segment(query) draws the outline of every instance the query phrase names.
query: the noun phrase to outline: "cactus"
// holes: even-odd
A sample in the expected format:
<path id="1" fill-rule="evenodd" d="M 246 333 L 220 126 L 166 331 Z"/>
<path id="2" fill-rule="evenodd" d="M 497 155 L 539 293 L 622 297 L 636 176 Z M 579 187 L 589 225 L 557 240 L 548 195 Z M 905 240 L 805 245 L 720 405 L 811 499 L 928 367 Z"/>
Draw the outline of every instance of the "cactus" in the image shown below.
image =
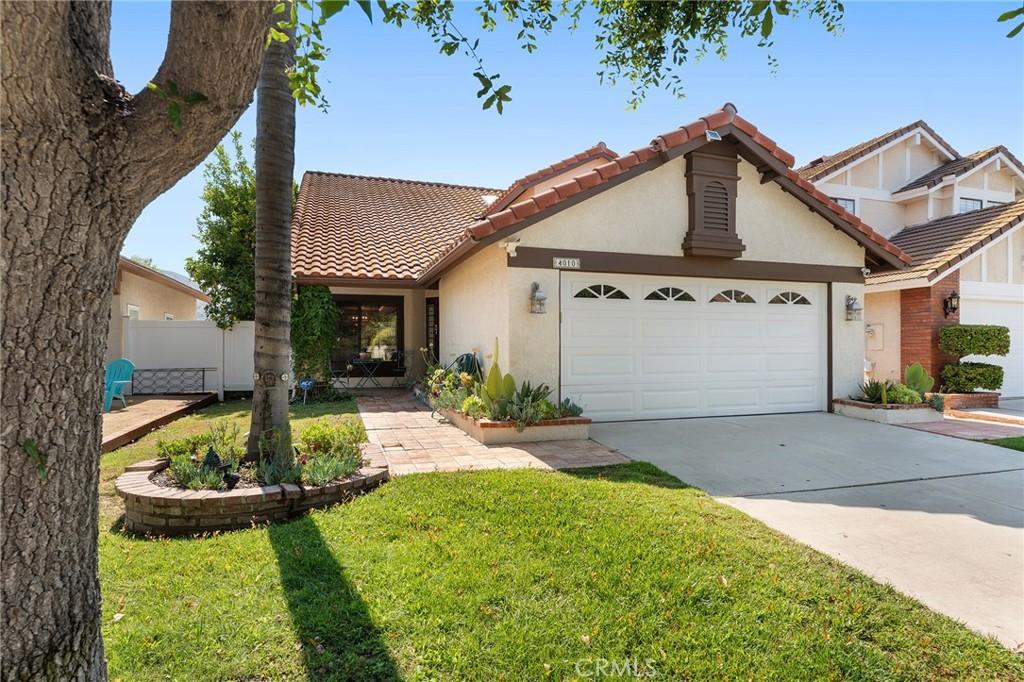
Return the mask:
<path id="1" fill-rule="evenodd" d="M 499 352 L 498 341 L 496 337 L 493 360 L 485 382 L 477 386 L 477 394 L 486 405 L 492 416 L 503 411 L 502 406 L 516 394 L 516 382 L 511 374 L 502 374 L 499 363 Z"/>
<path id="2" fill-rule="evenodd" d="M 934 386 L 935 382 L 934 378 L 930 376 L 920 363 L 915 363 L 905 368 L 904 381 L 905 385 L 917 392 L 923 398 L 925 394 L 931 391 Z"/>

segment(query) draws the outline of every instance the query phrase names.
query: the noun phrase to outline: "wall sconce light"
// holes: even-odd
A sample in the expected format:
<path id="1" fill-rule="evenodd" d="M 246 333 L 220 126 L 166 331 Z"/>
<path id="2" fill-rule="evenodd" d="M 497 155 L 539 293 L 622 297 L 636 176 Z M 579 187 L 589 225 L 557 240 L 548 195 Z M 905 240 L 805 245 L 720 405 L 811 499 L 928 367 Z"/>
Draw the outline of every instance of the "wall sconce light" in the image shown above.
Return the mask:
<path id="1" fill-rule="evenodd" d="M 533 282 L 531 286 L 530 306 L 530 312 L 534 314 L 544 314 L 546 311 L 546 304 L 547 296 L 538 282 Z"/>
<path id="2" fill-rule="evenodd" d="M 943 306 L 944 316 L 947 318 L 958 311 L 960 302 L 960 297 L 957 291 L 954 291 L 943 300 Z"/>
<path id="3" fill-rule="evenodd" d="M 862 319 L 863 305 L 859 302 L 858 298 L 850 295 L 845 296 L 845 301 L 846 321 L 858 321 Z"/>

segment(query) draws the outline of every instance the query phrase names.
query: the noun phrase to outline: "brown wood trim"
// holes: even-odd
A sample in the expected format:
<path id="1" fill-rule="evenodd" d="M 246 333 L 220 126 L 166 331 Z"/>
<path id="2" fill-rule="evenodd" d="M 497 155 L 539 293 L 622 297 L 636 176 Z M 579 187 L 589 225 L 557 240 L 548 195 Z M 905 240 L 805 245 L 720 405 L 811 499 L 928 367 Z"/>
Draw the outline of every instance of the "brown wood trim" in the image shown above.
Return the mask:
<path id="1" fill-rule="evenodd" d="M 314 285 L 344 287 L 386 288 L 403 289 L 419 289 L 424 288 L 414 279 L 406 278 L 398 279 L 370 278 L 351 278 L 329 277 L 295 276 L 296 285 Z"/>
<path id="2" fill-rule="evenodd" d="M 864 277 L 859 266 L 836 266 L 744 260 L 731 260 L 712 257 L 663 256 L 626 253 L 570 250 L 530 247 L 518 247 L 516 257 L 507 257 L 507 266 L 521 268 L 553 269 L 553 257 L 580 258 L 580 271 L 625 274 L 632 274 L 782 281 L 864 283 Z"/>
<path id="3" fill-rule="evenodd" d="M 827 328 L 826 343 L 827 366 L 826 373 L 826 390 L 827 394 L 826 398 L 827 412 L 834 413 L 834 406 L 832 401 L 833 395 L 833 283 L 830 281 L 826 283 L 826 324 Z"/>

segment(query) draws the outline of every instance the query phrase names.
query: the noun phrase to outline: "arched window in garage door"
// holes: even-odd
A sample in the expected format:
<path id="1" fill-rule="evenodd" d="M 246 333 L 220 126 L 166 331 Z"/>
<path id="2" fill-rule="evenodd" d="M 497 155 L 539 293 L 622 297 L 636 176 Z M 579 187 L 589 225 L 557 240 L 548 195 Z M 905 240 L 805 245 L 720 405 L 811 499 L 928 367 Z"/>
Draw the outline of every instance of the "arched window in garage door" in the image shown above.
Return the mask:
<path id="1" fill-rule="evenodd" d="M 778 294 L 769 301 L 769 304 L 776 304 L 785 305 L 789 304 L 798 305 L 811 305 L 810 301 L 803 295 L 794 291 L 786 291 Z"/>
<path id="2" fill-rule="evenodd" d="M 750 295 L 743 291 L 734 289 L 728 289 L 715 294 L 710 300 L 711 303 L 753 303 L 757 302 Z"/>
<path id="3" fill-rule="evenodd" d="M 644 299 L 648 301 L 674 301 L 695 302 L 695 298 L 690 294 L 684 290 L 674 287 L 661 287 L 650 292 Z"/>
<path id="4" fill-rule="evenodd" d="M 621 290 L 611 285 L 599 284 L 592 284 L 582 289 L 575 294 L 574 298 L 591 299 L 602 299 L 625 300 L 629 299 L 629 296 Z"/>

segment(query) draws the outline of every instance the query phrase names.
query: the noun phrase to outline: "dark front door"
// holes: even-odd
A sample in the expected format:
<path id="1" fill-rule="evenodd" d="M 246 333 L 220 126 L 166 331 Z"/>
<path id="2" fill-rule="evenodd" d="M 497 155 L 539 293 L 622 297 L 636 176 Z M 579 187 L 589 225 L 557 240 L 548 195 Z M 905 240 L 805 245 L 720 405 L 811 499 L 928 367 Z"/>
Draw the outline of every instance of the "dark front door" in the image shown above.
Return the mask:
<path id="1" fill-rule="evenodd" d="M 439 299 L 435 297 L 426 298 L 426 312 L 425 316 L 426 326 L 425 335 L 427 346 L 430 356 L 439 362 L 440 360 L 440 336 L 439 313 Z"/>

